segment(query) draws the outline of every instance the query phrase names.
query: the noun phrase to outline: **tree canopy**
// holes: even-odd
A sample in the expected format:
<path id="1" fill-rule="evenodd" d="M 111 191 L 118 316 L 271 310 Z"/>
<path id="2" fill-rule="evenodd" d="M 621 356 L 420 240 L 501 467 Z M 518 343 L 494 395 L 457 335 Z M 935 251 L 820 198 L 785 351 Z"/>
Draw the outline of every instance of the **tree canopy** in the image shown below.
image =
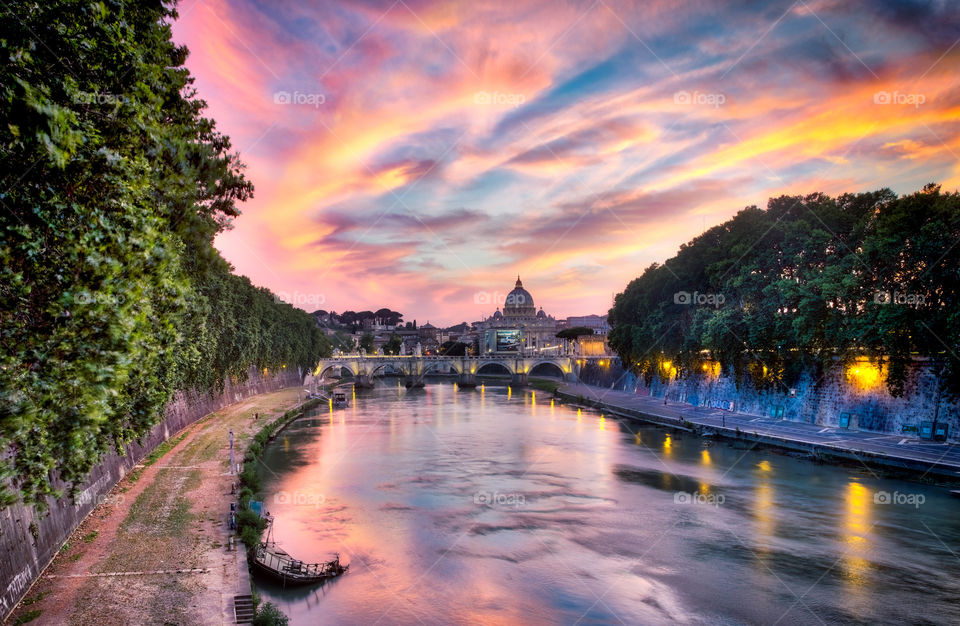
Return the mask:
<path id="1" fill-rule="evenodd" d="M 581 336 L 590 335 L 594 334 L 593 329 L 583 326 L 566 328 L 558 332 L 555 336 L 562 339 L 575 339 Z"/>
<path id="2" fill-rule="evenodd" d="M 55 495 L 54 477 L 77 485 L 105 452 L 144 435 L 161 417 L 175 390 L 217 391 L 229 377 L 244 378 L 250 368 L 310 367 L 331 348 L 311 317 L 234 274 L 213 246 L 213 238 L 240 214 L 237 206 L 254 191 L 230 142 L 203 113 L 205 103 L 197 98 L 184 62 L 189 52 L 171 41 L 170 24 L 176 12 L 161 3 L 53 1 L 7 5 L 0 19 L 3 64 L 0 76 L 0 259 L 0 449 L 13 452 L 3 455 L 1 502 L 12 503 L 18 490 L 26 502 L 42 502 L 45 495 Z"/>
<path id="3" fill-rule="evenodd" d="M 618 296 L 610 313 L 610 343 L 629 367 L 649 378 L 675 367 L 680 375 L 700 373 L 706 359 L 717 360 L 741 382 L 749 379 L 759 388 L 783 388 L 795 382 L 805 370 L 818 381 L 826 368 L 866 356 L 885 366 L 887 388 L 895 397 L 903 394 L 909 364 L 918 356 L 931 358 L 944 389 L 955 394 L 960 388 L 960 249 L 960 196 L 932 184 L 915 193 L 898 197 L 888 189 L 833 197 L 818 193 L 769 199 L 766 211 L 750 206 L 681 247 L 676 257 L 649 267 Z"/>

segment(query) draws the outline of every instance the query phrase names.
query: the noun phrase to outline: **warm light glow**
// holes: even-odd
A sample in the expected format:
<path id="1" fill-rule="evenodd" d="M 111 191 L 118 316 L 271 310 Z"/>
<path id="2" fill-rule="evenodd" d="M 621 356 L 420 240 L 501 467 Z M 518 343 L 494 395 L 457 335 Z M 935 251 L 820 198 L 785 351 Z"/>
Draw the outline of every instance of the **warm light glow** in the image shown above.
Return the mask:
<path id="1" fill-rule="evenodd" d="M 762 460 L 757 466 L 759 469 L 765 472 L 769 472 L 772 471 L 772 467 L 769 461 L 765 460 Z"/>
<path id="2" fill-rule="evenodd" d="M 702 364 L 702 370 L 709 375 L 715 377 L 719 376 L 721 371 L 721 367 L 719 362 L 715 361 L 707 362 Z"/>
<path id="3" fill-rule="evenodd" d="M 847 382 L 856 389 L 866 391 L 878 388 L 884 383 L 884 373 L 880 367 L 871 363 L 867 360 L 859 360 L 848 367 L 846 373 Z"/>
<path id="4" fill-rule="evenodd" d="M 846 502 L 845 529 L 843 539 L 847 546 L 844 553 L 844 576 L 848 591 L 856 592 L 869 583 L 870 562 L 866 557 L 870 551 L 869 533 L 872 527 L 870 520 L 871 507 L 873 503 L 873 497 L 872 492 L 857 482 L 851 482 L 848 486 Z"/>
<path id="5" fill-rule="evenodd" d="M 712 465 L 712 460 L 710 454 L 708 450 L 704 449 L 701 453 L 701 463 L 704 465 Z"/>

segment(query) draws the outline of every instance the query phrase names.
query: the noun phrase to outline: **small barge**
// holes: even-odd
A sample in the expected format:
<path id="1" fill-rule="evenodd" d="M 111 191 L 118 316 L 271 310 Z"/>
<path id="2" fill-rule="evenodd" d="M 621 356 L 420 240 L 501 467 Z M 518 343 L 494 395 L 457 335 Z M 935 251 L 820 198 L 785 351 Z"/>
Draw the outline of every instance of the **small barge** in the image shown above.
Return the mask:
<path id="1" fill-rule="evenodd" d="M 321 583 L 346 573 L 349 567 L 340 563 L 339 554 L 335 555 L 334 559 L 325 563 L 307 563 L 296 559 L 279 547 L 272 539 L 273 517 L 268 514 L 265 518 L 268 522 L 267 537 L 256 549 L 251 551 L 250 558 L 254 571 L 273 579 L 285 585 L 305 585 Z"/>

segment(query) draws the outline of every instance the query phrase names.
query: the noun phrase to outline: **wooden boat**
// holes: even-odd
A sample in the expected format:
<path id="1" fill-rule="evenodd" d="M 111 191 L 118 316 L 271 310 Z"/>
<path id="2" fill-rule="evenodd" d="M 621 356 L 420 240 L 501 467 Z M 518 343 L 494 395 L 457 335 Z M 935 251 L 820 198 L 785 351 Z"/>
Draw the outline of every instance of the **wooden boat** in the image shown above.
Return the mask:
<path id="1" fill-rule="evenodd" d="M 326 563 L 308 563 L 295 559 L 275 544 L 264 542 L 259 545 L 252 556 L 252 563 L 255 570 L 283 584 L 302 585 L 320 583 L 344 574 L 348 569 L 350 565 L 341 565 L 338 553 L 334 559 Z"/>
<path id="2" fill-rule="evenodd" d="M 337 407 L 343 407 L 347 406 L 348 402 L 347 395 L 345 391 L 341 390 L 334 390 L 333 395 L 333 405 Z"/>
<path id="3" fill-rule="evenodd" d="M 325 563 L 308 563 L 295 559 L 289 554 L 277 546 L 272 539 L 274 517 L 267 513 L 264 517 L 267 521 L 267 533 L 266 540 L 260 543 L 257 548 L 250 553 L 250 560 L 255 571 L 267 576 L 283 584 L 304 585 L 320 583 L 343 574 L 348 570 L 349 565 L 341 565 L 338 553 L 334 559 Z"/>

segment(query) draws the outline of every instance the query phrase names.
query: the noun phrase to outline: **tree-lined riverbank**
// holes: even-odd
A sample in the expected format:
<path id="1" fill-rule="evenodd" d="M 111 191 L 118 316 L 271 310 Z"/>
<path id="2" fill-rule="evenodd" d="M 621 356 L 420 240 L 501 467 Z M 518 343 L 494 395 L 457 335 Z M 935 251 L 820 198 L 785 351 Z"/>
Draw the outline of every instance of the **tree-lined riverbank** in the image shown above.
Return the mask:
<path id="1" fill-rule="evenodd" d="M 229 475 L 229 431 L 234 431 L 237 461 L 248 440 L 267 422 L 298 405 L 298 387 L 256 396 L 211 414 L 172 439 L 165 453 L 148 466 L 140 468 L 115 487 L 88 519 L 79 527 L 13 615 L 12 620 L 35 613 L 39 623 L 81 624 L 165 622 L 200 624 L 232 623 L 232 600 L 238 584 L 237 551 L 228 551 L 231 484 L 237 477 Z M 185 574 L 170 571 L 195 570 Z"/>

